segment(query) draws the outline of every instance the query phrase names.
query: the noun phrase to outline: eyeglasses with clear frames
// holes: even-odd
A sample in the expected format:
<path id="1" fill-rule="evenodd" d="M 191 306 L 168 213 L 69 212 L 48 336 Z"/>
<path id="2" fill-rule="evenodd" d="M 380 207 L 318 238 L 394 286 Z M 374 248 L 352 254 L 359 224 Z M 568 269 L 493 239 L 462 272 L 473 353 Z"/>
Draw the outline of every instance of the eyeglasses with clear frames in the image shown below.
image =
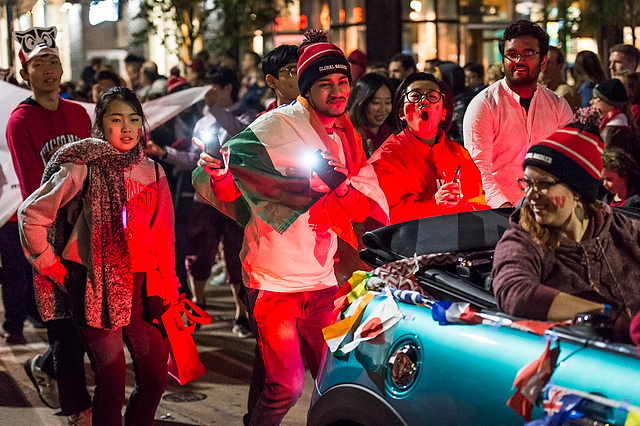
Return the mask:
<path id="1" fill-rule="evenodd" d="M 561 183 L 560 181 L 533 181 L 526 178 L 521 178 L 517 180 L 520 189 L 527 195 L 533 190 L 538 193 L 542 195 L 547 195 L 551 187 Z"/>
<path id="2" fill-rule="evenodd" d="M 528 51 L 527 52 L 521 53 L 512 53 L 514 52 L 504 54 L 504 58 L 505 57 L 511 61 L 516 62 L 521 59 L 528 61 L 533 59 L 535 56 L 540 54 L 540 52 Z"/>
<path id="3" fill-rule="evenodd" d="M 419 103 L 426 99 L 430 103 L 436 103 L 440 101 L 445 96 L 441 92 L 434 90 L 430 90 L 424 93 L 417 90 L 413 90 L 405 93 L 405 98 L 408 102 L 413 103 Z"/>
<path id="4" fill-rule="evenodd" d="M 285 67 L 279 70 L 279 73 L 284 72 L 288 73 L 290 77 L 296 77 L 297 75 L 297 66 L 288 66 L 290 67 Z"/>

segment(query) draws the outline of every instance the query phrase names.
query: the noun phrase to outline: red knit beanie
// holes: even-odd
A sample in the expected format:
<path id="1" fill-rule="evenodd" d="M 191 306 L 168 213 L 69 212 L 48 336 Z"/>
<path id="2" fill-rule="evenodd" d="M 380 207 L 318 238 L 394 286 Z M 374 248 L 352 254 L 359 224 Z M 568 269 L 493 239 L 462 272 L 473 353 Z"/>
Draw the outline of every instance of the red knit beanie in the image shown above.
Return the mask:
<path id="1" fill-rule="evenodd" d="M 312 85 L 320 78 L 333 73 L 341 73 L 347 76 L 351 83 L 350 65 L 341 49 L 328 41 L 327 33 L 322 30 L 313 30 L 305 32 L 303 42 L 299 49 L 299 57 L 297 71 L 300 94 L 304 96 L 308 93 Z"/>
<path id="2" fill-rule="evenodd" d="M 602 161 L 601 156 L 604 150 L 604 144 L 598 135 L 596 130 L 587 127 L 581 124 L 574 124 L 567 127 L 560 129 L 528 150 L 522 167 L 535 166 L 558 177 L 560 181 L 568 186 L 574 191 L 580 194 L 586 202 L 592 202 L 596 200 L 600 181 L 600 173 L 602 169 Z"/>

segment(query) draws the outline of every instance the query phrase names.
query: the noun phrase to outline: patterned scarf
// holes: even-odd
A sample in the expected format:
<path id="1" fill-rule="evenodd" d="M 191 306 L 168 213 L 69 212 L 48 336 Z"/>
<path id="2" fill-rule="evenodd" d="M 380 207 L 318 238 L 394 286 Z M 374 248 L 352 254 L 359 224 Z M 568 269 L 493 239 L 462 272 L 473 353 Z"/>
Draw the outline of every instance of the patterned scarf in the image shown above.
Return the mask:
<path id="1" fill-rule="evenodd" d="M 132 297 L 132 284 L 131 261 L 123 223 L 123 211 L 127 199 L 124 170 L 139 164 L 145 156 L 141 142 L 129 151 L 124 153 L 117 150 L 104 140 L 88 138 L 74 143 L 64 145 L 54 155 L 45 169 L 42 182 L 48 181 L 61 167 L 62 163 L 86 164 L 90 169 L 89 185 L 91 204 L 89 223 L 92 229 L 91 244 L 91 257 L 87 267 L 87 280 L 85 302 L 85 312 L 87 324 L 92 327 L 106 329 L 114 329 L 129 323 Z M 48 241 L 53 247 L 55 253 L 62 253 L 67 243 L 65 233 L 67 213 L 65 208 L 61 208 L 48 232 Z M 68 304 L 67 296 L 45 277 L 39 275 L 36 282 L 48 281 L 54 301 L 51 307 L 55 315 L 68 316 L 59 310 L 67 310 Z"/>

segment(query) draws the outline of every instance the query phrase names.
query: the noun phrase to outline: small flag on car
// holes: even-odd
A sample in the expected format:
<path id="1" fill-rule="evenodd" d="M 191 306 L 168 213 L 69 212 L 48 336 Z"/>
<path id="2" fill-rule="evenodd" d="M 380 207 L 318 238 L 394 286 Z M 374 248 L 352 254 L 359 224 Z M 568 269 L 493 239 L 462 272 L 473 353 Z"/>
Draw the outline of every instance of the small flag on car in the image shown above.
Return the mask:
<path id="1" fill-rule="evenodd" d="M 483 319 L 476 310 L 471 307 L 469 303 L 464 303 L 458 302 L 454 303 L 450 302 L 439 301 L 433 303 L 432 310 L 432 318 L 441 325 L 456 324 L 478 324 L 482 323 Z"/>
<path id="2" fill-rule="evenodd" d="M 506 404 L 523 417 L 527 422 L 531 421 L 532 410 L 538 396 L 545 386 L 556 367 L 557 360 L 560 350 L 558 345 L 553 349 L 550 348 L 551 340 L 548 340 L 545 348 L 541 356 L 518 371 L 513 384 L 516 388 L 516 391 Z"/>
<path id="3" fill-rule="evenodd" d="M 397 305 L 393 297 L 389 294 L 371 313 L 355 332 L 353 340 L 343 346 L 341 350 L 344 354 L 350 352 L 362 342 L 373 339 L 389 329 L 397 323 L 404 317 Z"/>

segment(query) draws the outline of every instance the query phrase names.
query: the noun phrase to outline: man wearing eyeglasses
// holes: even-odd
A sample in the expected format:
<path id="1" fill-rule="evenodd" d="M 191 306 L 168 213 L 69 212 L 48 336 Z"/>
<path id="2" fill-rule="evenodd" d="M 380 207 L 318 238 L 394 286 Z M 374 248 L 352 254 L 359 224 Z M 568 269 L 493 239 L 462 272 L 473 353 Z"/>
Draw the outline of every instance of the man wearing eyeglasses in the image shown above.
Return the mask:
<path id="1" fill-rule="evenodd" d="M 503 39 L 499 43 L 505 77 L 482 91 L 471 101 L 464 118 L 464 144 L 480 170 L 487 203 L 493 208 L 514 206 L 523 195 L 515 178 L 522 176 L 521 164 L 529 147 L 572 121 L 572 111 L 566 100 L 538 83 L 538 75 L 546 68 L 549 45 L 549 37 L 543 29 L 529 21 L 521 20 L 506 28 Z"/>
<path id="2" fill-rule="evenodd" d="M 299 94 L 297 70 L 298 54 L 298 47 L 294 45 L 281 45 L 269 52 L 262 60 L 262 67 L 267 85 L 275 92 L 276 99 L 267 106 L 266 112 L 270 111 L 282 105 L 286 105 L 291 103 L 296 99 Z"/>

